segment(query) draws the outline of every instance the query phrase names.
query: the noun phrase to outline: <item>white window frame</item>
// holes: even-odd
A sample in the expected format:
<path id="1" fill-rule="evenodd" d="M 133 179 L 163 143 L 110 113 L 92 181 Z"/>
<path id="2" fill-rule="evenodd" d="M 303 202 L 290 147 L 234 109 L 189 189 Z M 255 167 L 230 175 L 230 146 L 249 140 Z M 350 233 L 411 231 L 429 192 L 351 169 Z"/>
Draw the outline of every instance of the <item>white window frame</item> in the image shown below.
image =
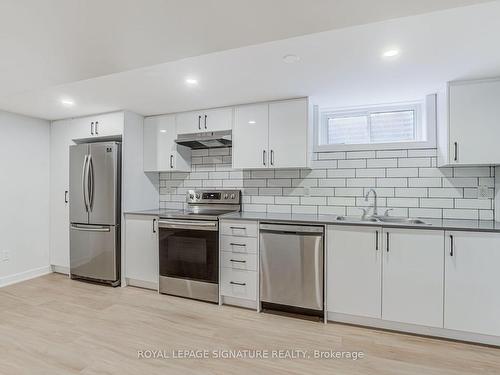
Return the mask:
<path id="1" fill-rule="evenodd" d="M 436 94 L 426 96 L 425 100 L 418 102 L 409 102 L 384 105 L 376 105 L 344 109 L 322 109 L 318 111 L 314 128 L 314 143 L 313 148 L 314 152 L 330 152 L 341 151 L 364 150 L 411 149 L 436 148 Z M 403 111 L 406 110 L 411 110 L 415 111 L 415 130 L 417 140 L 413 141 L 361 144 L 319 144 L 320 136 L 321 132 L 326 132 L 328 119 L 334 117 L 367 115 L 371 113 L 397 111 Z M 326 133 L 321 135 L 325 137 Z"/>

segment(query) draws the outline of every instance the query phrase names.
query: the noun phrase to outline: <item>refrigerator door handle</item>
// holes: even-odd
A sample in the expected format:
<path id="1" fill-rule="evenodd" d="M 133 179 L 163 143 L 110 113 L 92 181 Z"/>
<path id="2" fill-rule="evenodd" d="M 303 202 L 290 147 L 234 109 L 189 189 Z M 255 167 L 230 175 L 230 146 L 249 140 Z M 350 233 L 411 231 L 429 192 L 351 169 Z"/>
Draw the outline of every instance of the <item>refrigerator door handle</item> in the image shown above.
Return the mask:
<path id="1" fill-rule="evenodd" d="M 88 159 L 89 155 L 85 155 L 82 171 L 82 178 L 83 196 L 84 204 L 86 212 L 90 211 L 89 210 L 89 207 L 87 201 L 87 175 L 87 167 Z"/>
<path id="2" fill-rule="evenodd" d="M 89 155 L 88 164 L 88 191 L 89 189 L 88 198 L 90 211 L 94 210 L 93 209 L 94 199 L 94 168 L 92 159 L 92 155 Z"/>
<path id="3" fill-rule="evenodd" d="M 93 227 L 87 226 L 71 225 L 71 227 L 70 228 L 74 230 L 92 232 L 110 232 L 110 227 Z"/>

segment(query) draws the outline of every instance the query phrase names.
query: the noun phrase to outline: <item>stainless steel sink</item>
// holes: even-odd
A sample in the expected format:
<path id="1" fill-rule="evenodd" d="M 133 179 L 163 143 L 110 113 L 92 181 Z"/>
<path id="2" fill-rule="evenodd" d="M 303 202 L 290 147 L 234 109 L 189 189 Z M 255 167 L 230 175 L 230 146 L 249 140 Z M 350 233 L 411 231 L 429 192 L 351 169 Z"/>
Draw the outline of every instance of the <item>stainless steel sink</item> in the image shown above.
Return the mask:
<path id="1" fill-rule="evenodd" d="M 417 218 L 395 217 L 387 216 L 381 216 L 377 218 L 377 219 L 382 222 L 394 223 L 409 224 L 418 224 L 429 225 L 429 224 L 422 220 Z"/>
<path id="2" fill-rule="evenodd" d="M 338 216 L 337 219 L 338 221 L 355 222 L 376 222 L 383 223 L 408 224 L 412 224 L 431 225 L 420 219 L 416 218 L 399 217 L 385 216 L 369 216 L 365 217 L 353 216 Z"/>
<path id="3" fill-rule="evenodd" d="M 366 217 L 364 218 L 356 216 L 339 216 L 335 219 L 339 221 L 356 222 L 379 222 L 379 220 L 375 217 Z"/>

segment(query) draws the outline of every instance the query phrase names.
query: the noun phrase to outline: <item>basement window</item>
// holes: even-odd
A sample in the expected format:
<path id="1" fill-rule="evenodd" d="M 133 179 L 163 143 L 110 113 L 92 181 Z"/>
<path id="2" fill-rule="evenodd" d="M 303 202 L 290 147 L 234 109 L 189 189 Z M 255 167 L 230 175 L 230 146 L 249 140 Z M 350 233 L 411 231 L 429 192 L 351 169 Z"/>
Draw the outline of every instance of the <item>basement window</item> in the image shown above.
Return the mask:
<path id="1" fill-rule="evenodd" d="M 435 95 L 428 96 L 425 107 L 431 108 L 423 108 L 425 103 L 416 102 L 393 105 L 374 106 L 339 110 L 324 110 L 319 113 L 317 126 L 315 151 L 368 150 L 404 148 L 412 148 L 435 147 L 435 121 L 431 125 L 423 120 L 423 114 L 427 113 L 429 109 L 435 111 Z M 430 103 L 428 99 L 432 97 Z"/>

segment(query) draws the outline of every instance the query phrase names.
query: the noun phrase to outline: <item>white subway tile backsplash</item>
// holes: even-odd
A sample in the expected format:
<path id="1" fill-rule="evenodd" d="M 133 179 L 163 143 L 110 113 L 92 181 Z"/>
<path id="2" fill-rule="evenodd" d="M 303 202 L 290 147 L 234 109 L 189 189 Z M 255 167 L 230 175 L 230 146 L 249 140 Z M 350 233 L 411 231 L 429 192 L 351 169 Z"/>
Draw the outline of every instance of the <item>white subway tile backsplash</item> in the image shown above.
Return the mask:
<path id="1" fill-rule="evenodd" d="M 339 160 L 338 163 L 338 168 L 365 168 L 368 162 L 364 159 L 354 159 L 352 160 Z"/>
<path id="2" fill-rule="evenodd" d="M 420 198 L 420 207 L 427 208 L 453 208 L 454 206 L 454 199 L 440 198 Z"/>
<path id="3" fill-rule="evenodd" d="M 386 169 L 378 168 L 380 169 L 372 168 L 374 169 L 367 168 L 369 169 L 356 169 L 355 172 L 355 176 L 360 178 L 365 177 L 386 177 Z"/>
<path id="4" fill-rule="evenodd" d="M 409 155 L 408 154 L 407 150 L 383 150 L 381 151 L 377 151 L 376 156 L 378 158 L 393 158 L 406 157 Z"/>
<path id="5" fill-rule="evenodd" d="M 401 158 L 399 159 L 398 160 L 398 167 L 430 167 L 431 165 L 431 159 L 429 158 Z"/>
<path id="6" fill-rule="evenodd" d="M 347 159 L 371 159 L 375 158 L 375 151 L 351 151 L 347 152 Z"/>
<path id="7" fill-rule="evenodd" d="M 470 209 L 471 210 L 463 209 L 443 209 L 443 218 L 446 219 L 463 219 L 478 220 L 479 218 L 479 214 L 478 210 L 474 210 Z"/>
<path id="8" fill-rule="evenodd" d="M 312 169 L 260 170 L 232 170 L 230 149 L 192 150 L 192 172 L 160 172 L 160 208 L 183 209 L 186 191 L 196 188 L 230 188 L 243 189 L 242 209 L 248 211 L 263 211 L 285 213 L 301 213 L 343 215 L 361 215 L 360 208 L 372 205 L 373 197 L 366 203 L 364 196 L 370 188 L 375 188 L 378 196 L 379 212 L 383 214 L 386 208 L 394 208 L 390 215 L 436 218 L 493 220 L 494 169 L 490 167 L 457 167 L 435 168 L 436 149 L 426 149 L 317 153 L 313 155 Z M 488 186 L 488 198 L 478 199 L 478 185 Z"/>
<path id="9" fill-rule="evenodd" d="M 318 180 L 318 183 L 320 187 L 345 187 L 346 185 L 346 179 L 338 178 L 334 178 L 332 179 L 322 179 Z"/>
<path id="10" fill-rule="evenodd" d="M 389 168 L 385 170 L 387 171 L 387 177 L 417 177 L 418 175 L 418 168 Z"/>
<path id="11" fill-rule="evenodd" d="M 378 178 L 376 181 L 376 186 L 379 187 L 406 187 L 408 182 L 406 178 Z"/>
<path id="12" fill-rule="evenodd" d="M 368 158 L 366 167 L 369 168 L 394 168 L 398 166 L 398 164 L 397 159 L 369 159 Z"/>
<path id="13" fill-rule="evenodd" d="M 350 178 L 352 179 L 347 179 L 347 187 L 375 187 L 375 178 Z"/>
<path id="14" fill-rule="evenodd" d="M 409 183 L 409 187 L 442 187 L 442 180 L 441 178 L 433 177 L 422 177 L 420 178 L 409 178 L 408 183 Z"/>
<path id="15" fill-rule="evenodd" d="M 352 177 L 355 177 L 356 170 L 354 169 L 331 169 L 327 170 L 327 177 L 330 178 Z"/>
<path id="16" fill-rule="evenodd" d="M 274 196 L 275 204 L 280 204 L 295 205 L 299 205 L 300 203 L 300 197 L 290 196 Z"/>

